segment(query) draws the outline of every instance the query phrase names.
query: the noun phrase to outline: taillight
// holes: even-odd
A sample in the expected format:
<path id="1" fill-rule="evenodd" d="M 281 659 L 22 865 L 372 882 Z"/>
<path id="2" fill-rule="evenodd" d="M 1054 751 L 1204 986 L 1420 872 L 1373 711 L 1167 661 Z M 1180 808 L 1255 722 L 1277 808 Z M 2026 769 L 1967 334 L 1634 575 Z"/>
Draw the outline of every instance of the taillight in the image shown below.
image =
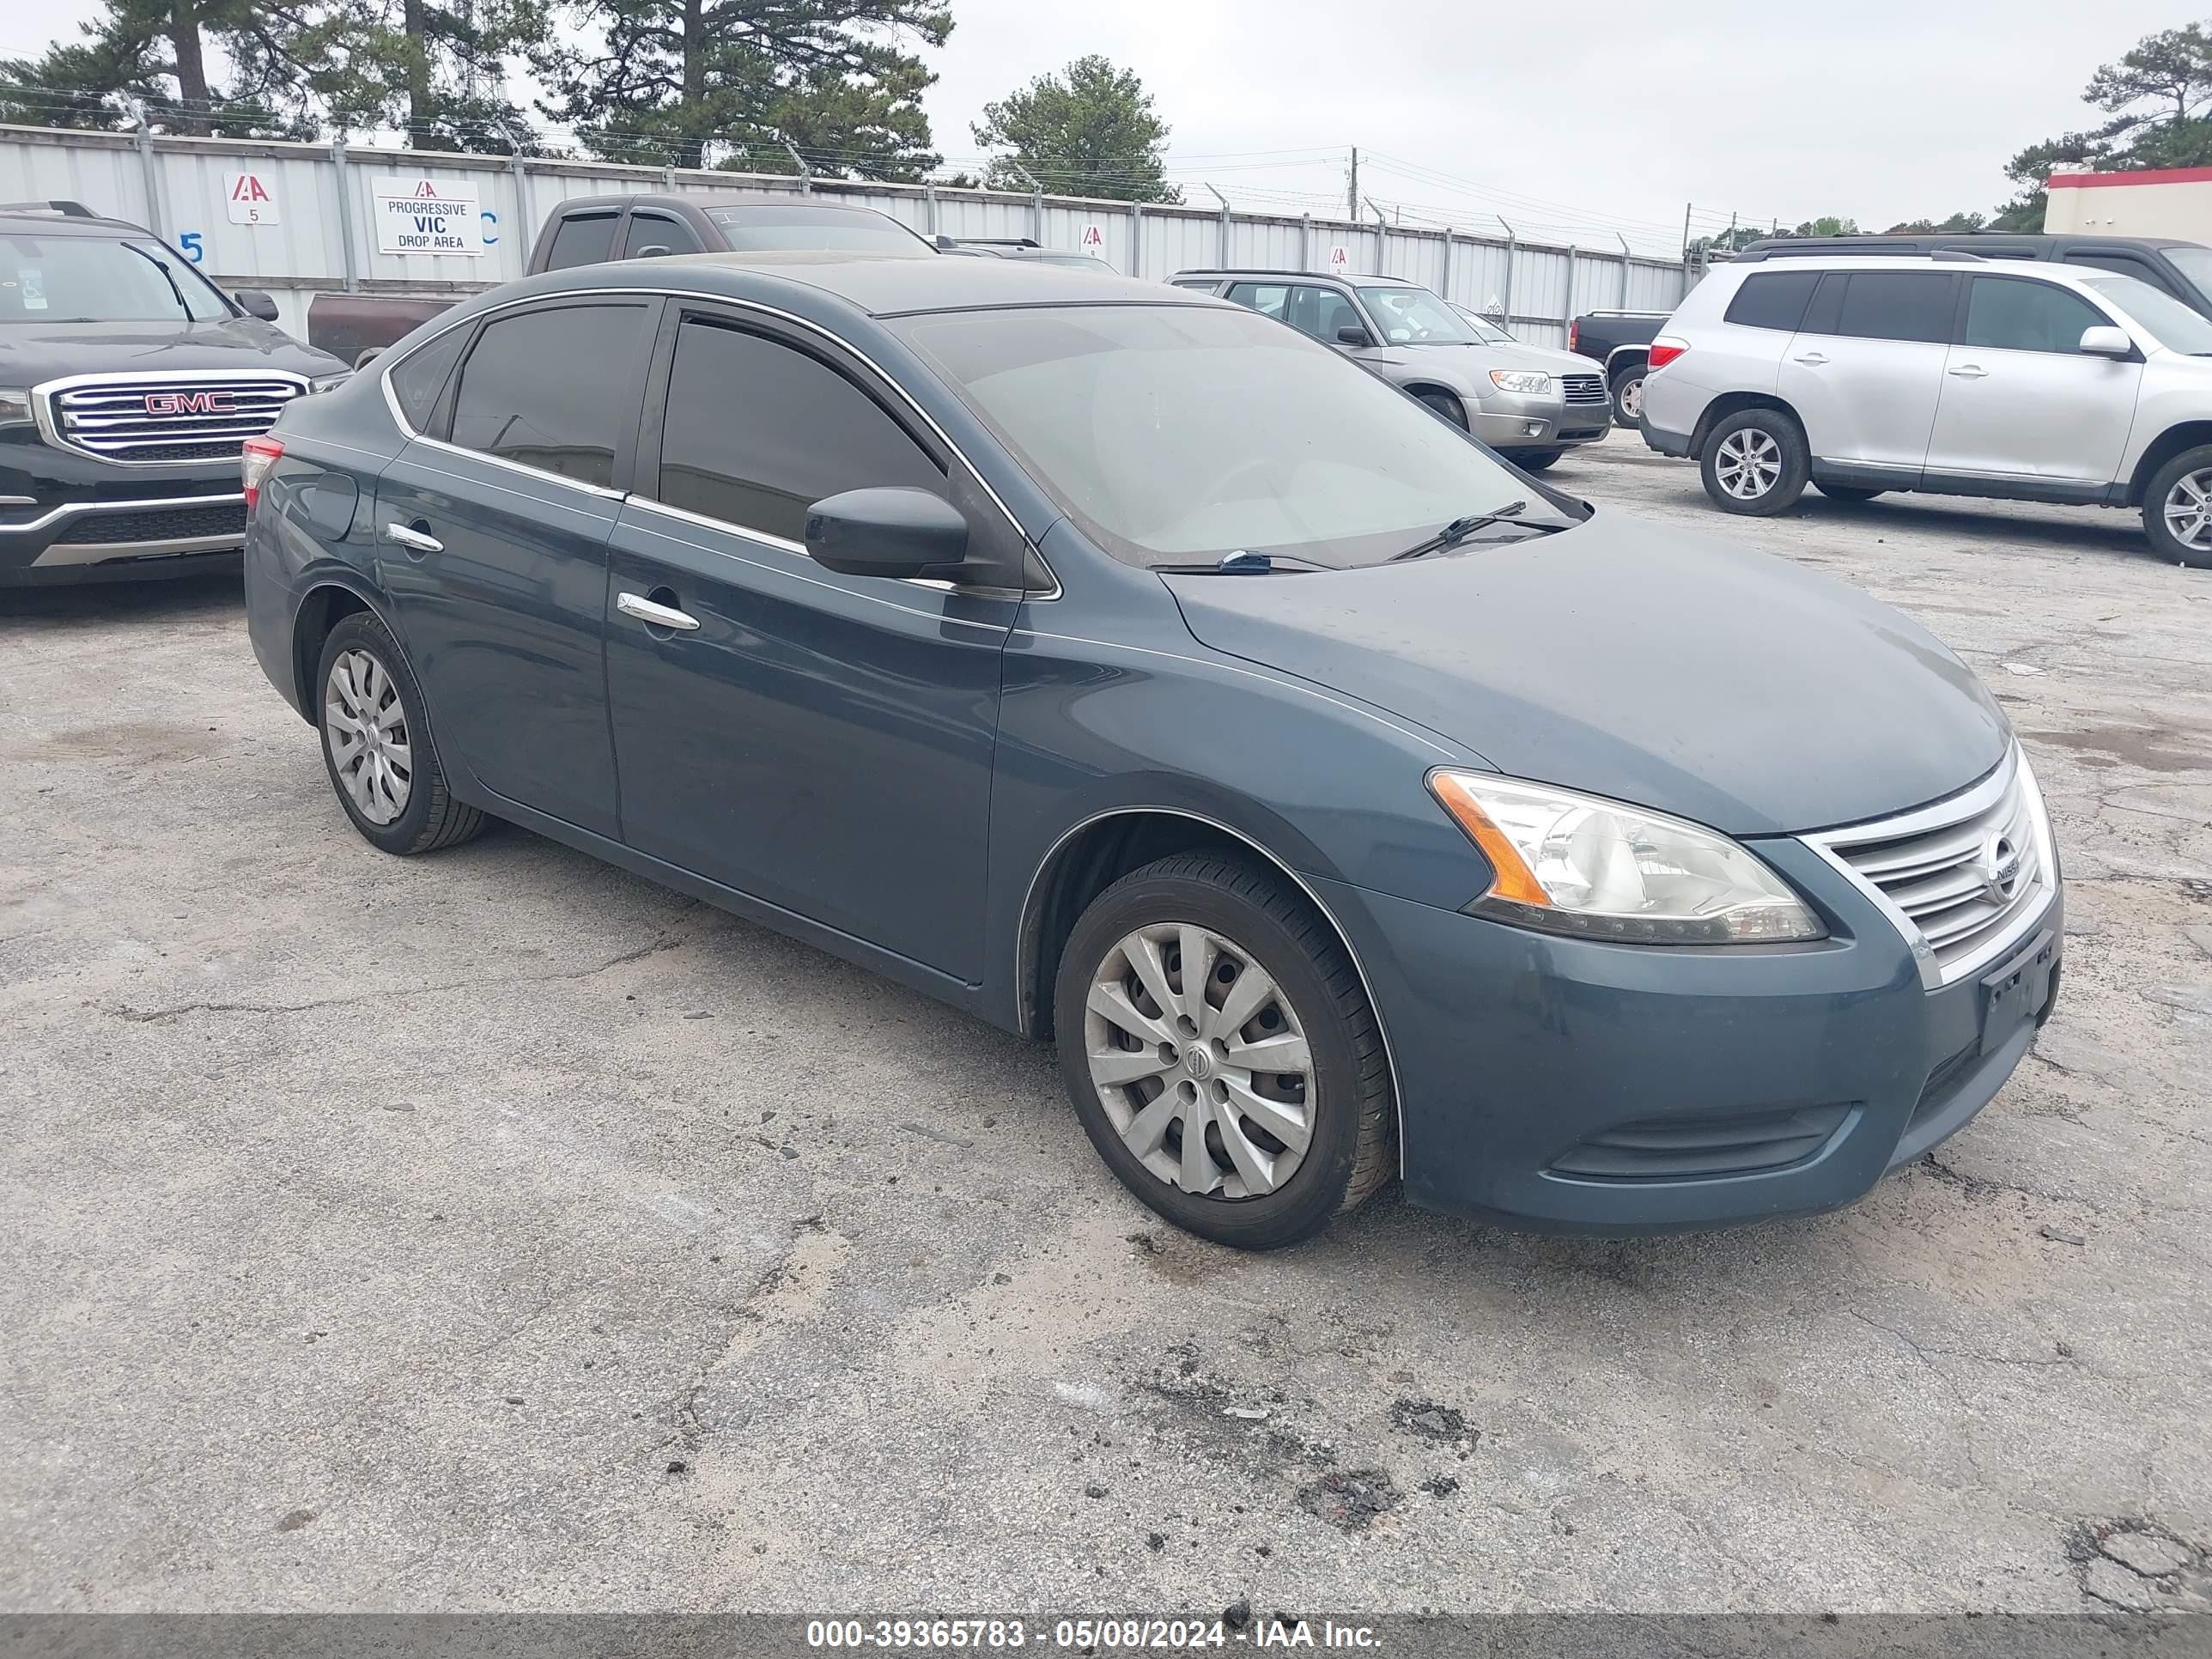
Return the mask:
<path id="1" fill-rule="evenodd" d="M 1656 370 L 1663 368 L 1680 356 L 1689 348 L 1686 342 L 1666 337 L 1662 337 L 1653 341 L 1649 348 L 1647 368 L 1650 370 Z"/>
<path id="2" fill-rule="evenodd" d="M 1567 348 L 1570 352 L 1579 351 L 1579 323 L 1577 319 L 1570 322 L 1568 330 Z"/>
<path id="3" fill-rule="evenodd" d="M 260 487 L 284 453 L 283 444 L 272 437 L 257 436 L 245 440 L 241 458 L 242 483 L 246 505 L 249 512 L 256 507 Z"/>

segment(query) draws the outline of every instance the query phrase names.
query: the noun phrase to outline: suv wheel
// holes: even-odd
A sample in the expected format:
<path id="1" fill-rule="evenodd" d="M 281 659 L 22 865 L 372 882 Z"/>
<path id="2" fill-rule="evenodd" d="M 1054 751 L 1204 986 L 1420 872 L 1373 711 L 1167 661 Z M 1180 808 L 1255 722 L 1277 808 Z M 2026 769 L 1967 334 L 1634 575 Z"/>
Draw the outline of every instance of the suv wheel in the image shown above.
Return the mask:
<path id="1" fill-rule="evenodd" d="M 2212 446 L 2202 446 L 2182 452 L 2166 463 L 2153 477 L 2144 494 L 2142 513 L 2147 536 L 2155 551 L 2163 557 L 2198 568 L 2212 568 Z"/>
<path id="2" fill-rule="evenodd" d="M 1325 922 L 1292 885 L 1255 861 L 1188 854 L 1164 859 L 1121 878 L 1092 902 L 1072 931 L 1057 975 L 1054 1009 L 1062 1078 L 1092 1144 L 1119 1179 L 1143 1202 L 1179 1226 L 1225 1245 L 1268 1249 L 1302 1240 L 1371 1194 L 1395 1173 L 1395 1110 L 1380 1033 L 1358 974 Z"/>
<path id="3" fill-rule="evenodd" d="M 1632 428 L 1639 427 L 1646 367 L 1640 362 L 1617 371 L 1609 382 L 1614 416 L 1617 422 Z"/>
<path id="4" fill-rule="evenodd" d="M 481 811 L 455 800 L 448 792 L 428 727 L 420 690 L 396 643 L 380 621 L 368 612 L 356 612 L 341 620 L 325 642 L 319 661 L 318 722 L 326 769 L 346 814 L 363 837 L 384 852 L 409 855 L 456 844 L 477 836 L 486 821 Z"/>
<path id="5" fill-rule="evenodd" d="M 1738 412 L 1717 422 L 1708 434 L 1701 453 L 1701 476 L 1709 497 L 1723 510 L 1741 514 L 1765 516 L 1784 512 L 1797 502 L 1809 479 L 1809 459 L 1804 439 L 1792 419 L 1778 409 L 1756 408 Z"/>

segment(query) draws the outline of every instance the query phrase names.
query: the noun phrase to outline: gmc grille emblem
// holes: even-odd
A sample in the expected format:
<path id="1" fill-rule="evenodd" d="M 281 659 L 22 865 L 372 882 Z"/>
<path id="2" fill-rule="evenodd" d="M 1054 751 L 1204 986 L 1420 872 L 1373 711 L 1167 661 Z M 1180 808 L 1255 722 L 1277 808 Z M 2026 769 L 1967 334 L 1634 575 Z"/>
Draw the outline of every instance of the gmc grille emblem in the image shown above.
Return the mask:
<path id="1" fill-rule="evenodd" d="M 226 415 L 236 412 L 233 394 L 218 391 L 203 390 L 180 392 L 164 392 L 146 393 L 143 398 L 144 410 L 149 416 L 210 415 Z"/>

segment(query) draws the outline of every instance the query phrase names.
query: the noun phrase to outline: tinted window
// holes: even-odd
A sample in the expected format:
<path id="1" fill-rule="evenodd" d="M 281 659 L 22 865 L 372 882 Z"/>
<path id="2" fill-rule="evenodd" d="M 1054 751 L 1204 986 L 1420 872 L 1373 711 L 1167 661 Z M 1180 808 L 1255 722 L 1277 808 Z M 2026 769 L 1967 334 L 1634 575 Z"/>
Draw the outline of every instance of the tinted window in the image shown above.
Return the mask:
<path id="1" fill-rule="evenodd" d="M 569 216 L 560 222 L 549 254 L 545 269 L 556 270 L 610 259 L 619 215 L 611 212 Z"/>
<path id="2" fill-rule="evenodd" d="M 1279 320 L 1283 320 L 1289 292 L 1287 285 L 1240 283 L 1231 285 L 1225 296 L 1231 301 Z"/>
<path id="3" fill-rule="evenodd" d="M 1724 319 L 1730 324 L 1794 332 L 1799 328 L 1813 294 L 1820 279 L 1820 272 L 1761 272 L 1748 276 L 1727 308 Z"/>
<path id="4" fill-rule="evenodd" d="M 764 337 L 718 323 L 687 319 L 679 333 L 671 373 L 659 470 L 659 500 L 678 507 L 793 541 L 802 540 L 806 512 L 813 502 L 847 489 L 908 485 L 945 494 L 945 477 L 898 423 L 866 393 L 819 360 Z"/>
<path id="5" fill-rule="evenodd" d="M 1309 287 L 1293 288 L 1285 319 L 1300 331 L 1329 343 L 1338 343 L 1337 332 L 1340 327 L 1355 326 L 1365 330 L 1365 322 L 1351 300 L 1335 290 Z"/>
<path id="6" fill-rule="evenodd" d="M 704 252 L 702 242 L 686 223 L 665 216 L 633 213 L 626 240 L 629 258 L 645 257 L 648 250 L 657 248 L 665 254 L 682 254 Z"/>
<path id="7" fill-rule="evenodd" d="M 1850 273 L 1834 333 L 1841 336 L 1946 343 L 1951 338 L 1956 279 L 1948 273 L 1886 271 Z"/>
<path id="8" fill-rule="evenodd" d="M 596 305 L 562 307 L 495 319 L 485 326 L 462 369 L 455 401 L 451 441 L 459 446 L 599 486 L 611 488 L 619 436 L 635 408 L 621 395 L 650 346 L 642 306 Z"/>
<path id="9" fill-rule="evenodd" d="M 1976 276 L 1971 283 L 1963 344 L 1972 347 L 2053 353 L 2078 353 L 2080 338 L 2087 328 L 2107 325 L 2111 320 L 2076 295 L 2053 284 L 2025 280 Z"/>
<path id="10" fill-rule="evenodd" d="M 395 398 L 409 426 L 420 432 L 431 431 L 430 421 L 440 398 L 471 336 L 471 328 L 461 326 L 452 329 L 398 362 L 390 372 L 389 380 Z"/>
<path id="11" fill-rule="evenodd" d="M 2065 263 L 2097 268 L 2136 277 L 2162 287 L 2165 283 L 2147 260 L 2125 253 L 2073 250 L 2063 256 Z"/>

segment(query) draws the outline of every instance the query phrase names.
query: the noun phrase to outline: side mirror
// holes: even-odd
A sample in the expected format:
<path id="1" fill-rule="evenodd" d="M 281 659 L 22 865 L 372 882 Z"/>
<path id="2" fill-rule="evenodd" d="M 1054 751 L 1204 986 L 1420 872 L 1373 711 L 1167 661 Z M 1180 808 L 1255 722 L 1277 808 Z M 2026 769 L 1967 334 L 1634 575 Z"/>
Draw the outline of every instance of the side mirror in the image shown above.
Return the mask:
<path id="1" fill-rule="evenodd" d="M 803 532 L 807 554 L 827 569 L 850 575 L 902 579 L 919 577 L 956 578 L 968 551 L 969 528 L 961 513 L 939 497 L 923 489 L 902 487 L 854 489 L 819 501 L 810 507 Z"/>
<path id="2" fill-rule="evenodd" d="M 354 367 L 357 371 L 365 368 L 385 352 L 386 347 L 370 347 L 363 349 L 356 356 Z"/>
<path id="3" fill-rule="evenodd" d="M 2124 331 L 2115 325 L 2106 325 L 2089 327 L 2084 331 L 2078 343 L 2078 349 L 2085 354 L 2122 359 L 2134 356 L 2134 346 Z"/>
<path id="4" fill-rule="evenodd" d="M 251 316 L 267 322 L 276 322 L 279 315 L 277 303 L 264 291 L 246 289 L 236 291 L 233 296 L 236 303 Z"/>
<path id="5" fill-rule="evenodd" d="M 1367 347 L 1372 343 L 1372 339 L 1366 329 L 1358 325 L 1344 325 L 1337 329 L 1335 337 L 1338 342 L 1352 347 Z"/>

